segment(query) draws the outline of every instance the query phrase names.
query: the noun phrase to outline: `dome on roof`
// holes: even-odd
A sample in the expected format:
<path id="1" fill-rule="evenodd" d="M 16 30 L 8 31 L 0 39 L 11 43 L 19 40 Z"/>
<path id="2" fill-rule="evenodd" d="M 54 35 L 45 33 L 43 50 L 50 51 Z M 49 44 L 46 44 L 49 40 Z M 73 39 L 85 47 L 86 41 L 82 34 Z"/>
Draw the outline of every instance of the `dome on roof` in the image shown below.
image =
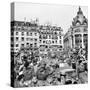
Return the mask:
<path id="1" fill-rule="evenodd" d="M 74 19 L 73 17 L 72 25 L 74 26 L 85 25 L 89 24 L 88 23 L 88 21 L 85 16 L 84 16 L 82 11 L 80 7 L 79 8 L 79 9 L 77 13 L 77 15 Z"/>

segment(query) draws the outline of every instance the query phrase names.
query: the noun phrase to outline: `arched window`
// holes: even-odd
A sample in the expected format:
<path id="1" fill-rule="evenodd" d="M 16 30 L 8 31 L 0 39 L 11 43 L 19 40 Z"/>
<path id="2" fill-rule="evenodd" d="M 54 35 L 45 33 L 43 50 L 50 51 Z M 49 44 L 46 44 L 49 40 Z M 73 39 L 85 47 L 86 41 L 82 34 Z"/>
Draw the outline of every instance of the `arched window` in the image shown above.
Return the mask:
<path id="1" fill-rule="evenodd" d="M 79 26 L 81 24 L 79 20 L 76 22 L 76 26 Z"/>

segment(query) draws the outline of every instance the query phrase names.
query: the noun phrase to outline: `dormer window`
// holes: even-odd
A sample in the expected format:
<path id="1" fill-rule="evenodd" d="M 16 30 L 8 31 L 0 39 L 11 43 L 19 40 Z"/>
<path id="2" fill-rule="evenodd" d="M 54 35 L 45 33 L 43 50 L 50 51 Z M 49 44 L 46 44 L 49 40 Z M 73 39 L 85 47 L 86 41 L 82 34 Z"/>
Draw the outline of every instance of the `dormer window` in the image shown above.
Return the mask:
<path id="1" fill-rule="evenodd" d="M 81 24 L 78 22 L 77 21 L 76 26 L 79 26 Z"/>
<path id="2" fill-rule="evenodd" d="M 87 25 L 87 21 L 86 20 L 82 23 L 85 25 Z"/>
<path id="3" fill-rule="evenodd" d="M 76 26 L 79 26 L 80 25 L 80 21 L 77 21 L 76 24 Z"/>

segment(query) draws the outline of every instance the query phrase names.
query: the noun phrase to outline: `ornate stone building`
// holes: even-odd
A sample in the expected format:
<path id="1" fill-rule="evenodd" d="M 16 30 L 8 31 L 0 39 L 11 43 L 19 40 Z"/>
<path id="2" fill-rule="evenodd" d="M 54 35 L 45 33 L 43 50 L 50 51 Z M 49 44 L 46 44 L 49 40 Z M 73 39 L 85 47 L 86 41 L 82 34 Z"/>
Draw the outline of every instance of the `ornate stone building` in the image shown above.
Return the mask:
<path id="1" fill-rule="evenodd" d="M 28 47 L 36 49 L 40 49 L 40 51 L 44 51 L 46 50 L 47 52 L 47 48 L 49 50 L 50 48 L 50 50 L 54 48 L 56 48 L 56 49 L 61 51 L 63 48 L 63 33 L 62 35 L 63 29 L 62 31 L 61 27 L 51 26 L 46 26 L 37 24 L 39 23 L 33 22 L 24 22 L 18 21 L 15 21 L 11 22 L 11 51 L 17 52 L 19 51 L 21 47 Z"/>
<path id="2" fill-rule="evenodd" d="M 58 51 L 56 50 L 61 51 L 63 48 L 63 33 L 62 35 L 63 29 L 62 31 L 61 27 L 51 26 L 40 26 L 39 33 L 40 34 L 39 39 L 40 49 L 41 51 L 45 51 L 46 49 L 46 52 L 51 50 L 52 51 L 56 51 L 54 50 Z"/>
<path id="3" fill-rule="evenodd" d="M 11 51 L 18 52 L 19 51 L 21 47 L 28 47 L 29 46 L 33 48 L 34 46 L 34 48 L 38 48 L 39 42 L 38 44 L 39 40 L 39 34 L 37 28 L 38 30 L 38 25 L 36 23 L 24 22 L 18 21 L 15 21 L 11 22 Z"/>
<path id="4" fill-rule="evenodd" d="M 84 48 L 87 47 L 88 43 L 88 21 L 86 17 L 84 15 L 80 7 L 79 8 L 79 9 L 77 13 L 77 15 L 74 19 L 73 17 L 72 25 L 69 29 L 68 31 L 64 36 L 64 47 L 65 49 L 70 48 L 80 47 Z"/>
<path id="5" fill-rule="evenodd" d="M 65 50 L 72 48 L 73 46 L 72 33 L 72 27 L 70 27 L 64 36 L 64 49 L 67 49 Z"/>

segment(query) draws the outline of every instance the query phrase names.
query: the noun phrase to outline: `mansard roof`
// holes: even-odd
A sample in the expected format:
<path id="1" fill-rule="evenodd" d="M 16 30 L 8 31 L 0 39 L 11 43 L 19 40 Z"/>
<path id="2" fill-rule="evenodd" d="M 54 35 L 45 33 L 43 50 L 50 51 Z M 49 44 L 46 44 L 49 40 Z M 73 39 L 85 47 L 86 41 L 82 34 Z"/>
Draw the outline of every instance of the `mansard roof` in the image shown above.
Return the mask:
<path id="1" fill-rule="evenodd" d="M 29 22 L 21 21 L 13 21 L 12 20 L 11 25 L 18 26 L 29 26 L 27 27 L 32 26 L 33 27 L 38 26 L 37 23 L 33 22 Z"/>

